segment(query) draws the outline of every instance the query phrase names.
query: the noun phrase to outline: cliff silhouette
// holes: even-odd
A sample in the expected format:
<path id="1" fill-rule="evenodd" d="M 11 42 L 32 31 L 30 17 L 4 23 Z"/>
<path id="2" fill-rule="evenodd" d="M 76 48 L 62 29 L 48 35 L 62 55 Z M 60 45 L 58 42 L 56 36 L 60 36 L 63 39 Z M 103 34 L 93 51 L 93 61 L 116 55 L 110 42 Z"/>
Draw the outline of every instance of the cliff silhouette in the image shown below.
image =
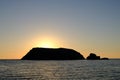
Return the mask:
<path id="1" fill-rule="evenodd" d="M 81 60 L 86 59 L 82 56 L 84 55 L 82 55 L 78 52 L 72 49 L 62 48 L 34 48 L 30 50 L 22 59 L 23 60 Z"/>

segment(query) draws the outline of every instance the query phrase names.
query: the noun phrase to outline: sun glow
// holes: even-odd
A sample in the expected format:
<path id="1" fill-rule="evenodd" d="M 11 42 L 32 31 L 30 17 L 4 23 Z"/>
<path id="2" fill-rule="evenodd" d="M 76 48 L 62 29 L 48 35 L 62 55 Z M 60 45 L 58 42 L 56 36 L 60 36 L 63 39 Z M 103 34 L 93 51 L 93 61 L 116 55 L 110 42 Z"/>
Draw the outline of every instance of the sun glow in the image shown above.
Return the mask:
<path id="1" fill-rule="evenodd" d="M 37 45 L 37 47 L 50 48 L 58 48 L 58 46 L 57 42 L 56 42 L 52 40 L 44 40 L 40 41 Z"/>
<path id="2" fill-rule="evenodd" d="M 39 45 L 40 47 L 49 48 L 56 48 L 57 46 L 50 42 L 44 42 Z"/>

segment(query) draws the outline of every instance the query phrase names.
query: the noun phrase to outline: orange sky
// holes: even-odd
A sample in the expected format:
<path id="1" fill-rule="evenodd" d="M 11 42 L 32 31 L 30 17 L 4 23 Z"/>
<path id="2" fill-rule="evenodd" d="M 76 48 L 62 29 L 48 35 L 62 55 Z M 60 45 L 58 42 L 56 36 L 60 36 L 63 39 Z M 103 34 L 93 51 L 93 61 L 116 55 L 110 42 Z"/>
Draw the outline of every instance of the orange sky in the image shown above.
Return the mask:
<path id="1" fill-rule="evenodd" d="M 109 0 L 109 2 L 106 0 L 18 0 L 0 0 L 0 11 L 1 9 L 0 18 L 0 59 L 19 59 L 27 53 L 31 48 L 36 47 L 58 47 L 71 48 L 78 51 L 79 52 L 85 56 L 85 57 L 89 55 L 89 53 L 95 53 L 100 56 L 102 57 L 115 58 L 120 58 L 120 27 L 120 4 L 119 6 L 120 1 L 118 0 Z"/>

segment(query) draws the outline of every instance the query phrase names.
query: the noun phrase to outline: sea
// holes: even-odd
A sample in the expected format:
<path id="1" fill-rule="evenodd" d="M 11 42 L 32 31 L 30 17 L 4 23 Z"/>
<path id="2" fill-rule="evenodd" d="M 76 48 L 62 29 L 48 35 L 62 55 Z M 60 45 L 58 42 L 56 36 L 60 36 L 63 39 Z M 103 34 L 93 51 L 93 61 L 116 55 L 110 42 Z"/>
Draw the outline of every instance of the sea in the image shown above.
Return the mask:
<path id="1" fill-rule="evenodd" d="M 120 60 L 57 60 L 59 61 L 53 60 L 0 60 L 0 80 L 120 80 Z"/>

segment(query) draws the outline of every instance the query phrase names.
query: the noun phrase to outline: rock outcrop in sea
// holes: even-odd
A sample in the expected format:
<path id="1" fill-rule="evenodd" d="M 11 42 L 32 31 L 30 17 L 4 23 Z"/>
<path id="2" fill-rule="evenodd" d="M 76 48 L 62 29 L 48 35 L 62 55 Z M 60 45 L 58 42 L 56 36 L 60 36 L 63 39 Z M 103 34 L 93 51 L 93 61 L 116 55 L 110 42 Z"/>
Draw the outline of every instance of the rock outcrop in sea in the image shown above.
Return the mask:
<path id="1" fill-rule="evenodd" d="M 103 57 L 105 58 L 100 58 L 100 56 L 98 56 L 94 53 L 90 53 L 90 54 L 87 58 L 87 60 L 109 60 L 109 58 Z"/>
<path id="2" fill-rule="evenodd" d="M 81 60 L 86 59 L 82 56 L 84 55 L 82 55 L 78 52 L 72 49 L 62 48 L 34 48 L 30 50 L 22 59 L 23 60 Z"/>
<path id="3" fill-rule="evenodd" d="M 109 60 L 109 58 L 103 57 L 105 58 L 101 58 L 101 60 Z"/>
<path id="4" fill-rule="evenodd" d="M 100 56 L 95 55 L 97 54 L 91 53 L 90 54 L 87 58 L 87 60 L 100 60 Z"/>

